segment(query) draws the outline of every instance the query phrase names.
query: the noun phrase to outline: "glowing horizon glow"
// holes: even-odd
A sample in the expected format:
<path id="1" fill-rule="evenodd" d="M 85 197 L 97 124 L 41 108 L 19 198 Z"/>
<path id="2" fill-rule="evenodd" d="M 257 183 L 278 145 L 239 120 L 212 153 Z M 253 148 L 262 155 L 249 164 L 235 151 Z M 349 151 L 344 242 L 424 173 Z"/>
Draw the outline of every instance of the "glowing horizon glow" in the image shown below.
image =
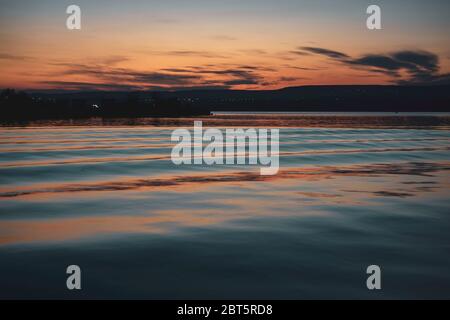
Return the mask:
<path id="1" fill-rule="evenodd" d="M 400 68 L 392 70 L 382 69 L 358 60 L 371 55 L 392 55 L 398 52 L 426 52 L 438 58 L 438 70 L 432 69 L 434 79 L 450 72 L 450 44 L 448 40 L 450 3 L 437 0 L 425 2 L 400 0 L 395 2 L 377 1 L 382 9 L 382 30 L 372 31 L 367 29 L 365 24 L 367 3 L 355 0 L 335 1 L 328 0 L 310 1 L 283 0 L 213 1 L 200 0 L 144 1 L 75 1 L 82 9 L 82 30 L 70 31 L 65 27 L 66 9 L 73 1 L 18 1 L 0 1 L 1 34 L 0 69 L 3 75 L 0 81 L 0 88 L 10 87 L 20 89 L 61 89 L 84 90 L 88 89 L 119 90 L 173 89 L 191 87 L 204 87 L 242 89 L 273 89 L 289 86 L 339 84 L 388 84 L 411 78 L 411 69 Z M 337 59 L 324 53 L 304 49 L 315 48 L 339 52 L 349 57 L 344 59 Z"/>

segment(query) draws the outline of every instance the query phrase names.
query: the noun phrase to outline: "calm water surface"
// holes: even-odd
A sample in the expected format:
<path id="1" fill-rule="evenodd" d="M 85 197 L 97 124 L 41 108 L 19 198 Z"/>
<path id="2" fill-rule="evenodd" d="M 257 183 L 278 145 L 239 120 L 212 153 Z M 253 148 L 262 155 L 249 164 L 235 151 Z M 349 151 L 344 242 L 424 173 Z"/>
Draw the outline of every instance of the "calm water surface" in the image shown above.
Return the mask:
<path id="1" fill-rule="evenodd" d="M 330 126 L 283 126 L 280 130 L 280 173 L 271 177 L 260 177 L 258 167 L 238 166 L 174 166 L 170 160 L 172 127 L 151 125 L 129 126 L 55 126 L 51 123 L 34 127 L 0 127 L 0 298 L 258 298 L 270 299 L 335 298 L 450 298 L 450 131 L 444 126 L 417 127 L 416 118 L 412 125 L 395 128 L 385 126 L 360 128 L 330 122 Z M 65 288 L 65 268 L 73 263 L 82 268 L 82 291 L 72 293 Z M 366 289 L 366 267 L 373 264 L 381 265 L 383 274 L 381 291 L 373 292 Z"/>

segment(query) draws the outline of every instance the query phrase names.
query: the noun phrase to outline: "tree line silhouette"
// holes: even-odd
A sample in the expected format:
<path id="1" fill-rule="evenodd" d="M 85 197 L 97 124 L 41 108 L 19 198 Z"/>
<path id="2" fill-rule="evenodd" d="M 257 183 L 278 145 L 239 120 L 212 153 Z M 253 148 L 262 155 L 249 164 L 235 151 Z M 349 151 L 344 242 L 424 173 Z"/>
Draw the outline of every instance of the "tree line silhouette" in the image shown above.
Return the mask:
<path id="1" fill-rule="evenodd" d="M 39 120 L 79 119 L 96 117 L 107 118 L 176 117 L 185 117 L 209 115 L 213 111 L 224 111 L 271 112 L 275 111 L 302 112 L 308 111 L 321 112 L 346 112 L 450 112 L 450 85 L 436 86 L 363 85 L 336 85 L 334 86 L 313 86 L 291 87 L 273 90 L 199 89 L 155 92 L 145 91 L 128 92 L 118 91 L 106 91 L 40 92 L 31 94 L 10 89 L 3 90 L 0 94 L 0 122 Z"/>
<path id="2" fill-rule="evenodd" d="M 63 95 L 54 96 L 32 95 L 22 91 L 17 91 L 13 89 L 5 89 L 0 94 L 0 120 L 5 121 L 10 121 L 56 119 L 74 119 L 98 117 L 112 118 L 115 117 L 131 118 L 140 117 L 182 117 L 200 115 L 207 115 L 211 113 L 203 107 L 193 107 L 191 103 L 175 97 L 163 97 L 157 93 L 150 94 L 152 95 L 144 99 L 137 93 L 127 93 L 123 99 L 113 99 L 108 97 L 97 99 L 94 101 L 85 98 L 65 96 Z"/>

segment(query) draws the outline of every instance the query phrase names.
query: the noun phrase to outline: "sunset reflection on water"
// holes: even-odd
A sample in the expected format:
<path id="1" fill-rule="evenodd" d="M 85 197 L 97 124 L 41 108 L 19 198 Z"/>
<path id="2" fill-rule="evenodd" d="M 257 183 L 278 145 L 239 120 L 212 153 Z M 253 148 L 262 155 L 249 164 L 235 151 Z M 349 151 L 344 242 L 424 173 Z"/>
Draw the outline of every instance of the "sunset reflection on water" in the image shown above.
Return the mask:
<path id="1" fill-rule="evenodd" d="M 392 270 L 399 279 L 385 294 L 391 297 L 408 297 L 412 295 L 410 288 L 422 286 L 420 281 L 402 281 L 400 270 L 409 268 L 411 274 L 429 275 L 431 279 L 421 292 L 426 297 L 449 292 L 450 280 L 442 270 L 450 268 L 450 260 L 445 252 L 450 242 L 448 234 L 450 203 L 449 183 L 450 157 L 450 134 L 445 125 L 434 127 L 361 127 L 357 125 L 346 128 L 292 126 L 298 119 L 280 130 L 280 172 L 274 176 L 261 176 L 256 166 L 175 166 L 170 160 L 172 127 L 137 126 L 59 127 L 5 127 L 0 129 L 0 271 L 10 275 L 5 284 L 11 297 L 44 297 L 48 294 L 64 297 L 64 291 L 22 291 L 31 280 L 37 288 L 49 287 L 38 278 L 45 272 L 44 268 L 24 280 L 19 279 L 34 264 L 52 260 L 56 265 L 72 259 L 100 274 L 107 263 L 120 264 L 128 258 L 136 262 L 131 271 L 117 280 L 118 291 L 104 290 L 98 282 L 87 297 L 141 297 L 150 298 L 203 297 L 206 292 L 212 297 L 227 297 L 241 290 L 242 296 L 273 298 L 271 294 L 278 292 L 277 297 L 295 298 L 317 296 L 312 284 L 332 260 L 340 266 L 328 276 L 341 279 L 344 296 L 365 296 L 357 287 L 355 271 L 374 260 Z M 158 286 L 148 288 L 127 285 L 140 277 L 157 277 L 161 282 L 175 272 L 203 283 L 210 281 L 222 284 L 222 291 L 207 287 L 191 291 L 171 283 L 162 294 Z M 247 287 L 255 279 L 237 275 L 250 273 L 257 267 L 265 285 L 258 293 Z M 228 285 L 221 282 L 213 271 L 218 269 L 234 274 Z M 300 284 L 293 281 L 294 273 L 302 279 Z M 284 294 L 276 289 L 281 284 L 286 288 Z M 328 286 L 326 281 L 319 284 L 324 290 Z M 439 282 L 441 290 L 434 289 Z"/>

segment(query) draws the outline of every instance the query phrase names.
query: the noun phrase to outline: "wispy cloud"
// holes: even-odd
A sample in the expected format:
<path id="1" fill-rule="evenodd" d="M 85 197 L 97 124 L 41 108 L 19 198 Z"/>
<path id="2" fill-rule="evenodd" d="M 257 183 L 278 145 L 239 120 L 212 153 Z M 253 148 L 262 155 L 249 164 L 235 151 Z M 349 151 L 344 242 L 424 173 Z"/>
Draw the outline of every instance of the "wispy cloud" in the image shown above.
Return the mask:
<path id="1" fill-rule="evenodd" d="M 23 61 L 28 60 L 33 60 L 33 58 L 28 56 L 18 55 L 11 54 L 5 53 L 0 53 L 0 59 L 5 60 Z"/>
<path id="2" fill-rule="evenodd" d="M 138 84 L 174 85 L 180 85 L 192 83 L 195 80 L 200 80 L 201 76 L 193 74 L 176 74 L 164 72 L 153 72 L 137 71 L 125 68 L 117 68 L 103 67 L 80 64 L 66 64 L 67 69 L 61 72 L 65 75 L 81 75 L 94 77 L 100 80 L 111 82 L 128 82 Z"/>
<path id="3" fill-rule="evenodd" d="M 246 55 L 250 55 L 252 56 L 259 55 L 266 55 L 269 53 L 265 50 L 261 49 L 242 49 L 238 51 Z"/>
<path id="4" fill-rule="evenodd" d="M 58 88 L 58 89 L 71 90 L 93 91 L 102 90 L 107 90 L 128 91 L 137 90 L 141 88 L 136 86 L 131 85 L 121 84 L 102 83 L 88 82 L 83 82 L 61 81 L 44 81 L 40 83 L 47 85 Z"/>
<path id="5" fill-rule="evenodd" d="M 107 64 L 105 59 L 92 64 L 86 63 L 63 63 L 59 62 L 53 64 L 63 69 L 48 75 L 51 77 L 59 77 L 63 76 L 67 79 L 74 77 L 75 81 L 44 81 L 43 84 L 54 86 L 67 87 L 71 89 L 91 89 L 106 90 L 110 89 L 131 90 L 155 88 L 159 89 L 202 88 L 230 88 L 235 86 L 248 85 L 256 85 L 264 83 L 263 77 L 261 72 L 271 70 L 270 68 L 250 65 L 230 65 L 212 64 L 171 68 L 166 68 L 154 71 L 144 71 L 115 67 Z M 123 61 L 119 58 L 115 59 L 111 58 L 111 61 Z M 79 81 L 80 78 L 87 80 L 83 81 Z"/>
<path id="6" fill-rule="evenodd" d="M 308 53 L 317 54 L 326 56 L 330 58 L 339 59 L 346 59 L 350 57 L 347 54 L 340 52 L 323 48 L 315 47 L 300 47 L 299 50 L 301 51 L 293 51 L 298 53 L 296 54 Z"/>
<path id="7" fill-rule="evenodd" d="M 308 54 L 312 54 L 319 55 L 346 65 L 355 68 L 375 73 L 381 73 L 392 77 L 395 82 L 403 84 L 432 84 L 446 82 L 450 78 L 448 74 L 439 74 L 440 67 L 439 64 L 439 57 L 434 53 L 422 50 L 403 50 L 382 54 L 366 54 L 359 57 L 353 57 L 343 52 L 317 47 L 300 47 L 299 50 Z M 406 73 L 407 78 L 402 78 L 402 73 Z"/>
<path id="8" fill-rule="evenodd" d="M 232 36 L 224 35 L 214 35 L 210 37 L 211 39 L 221 41 L 233 41 L 237 40 L 237 38 Z"/>
<path id="9" fill-rule="evenodd" d="M 223 59 L 227 59 L 231 57 L 225 54 L 209 51 L 186 50 L 178 50 L 158 51 L 148 50 L 143 52 L 146 54 L 151 55 L 166 56 L 187 57 L 213 58 Z"/>

